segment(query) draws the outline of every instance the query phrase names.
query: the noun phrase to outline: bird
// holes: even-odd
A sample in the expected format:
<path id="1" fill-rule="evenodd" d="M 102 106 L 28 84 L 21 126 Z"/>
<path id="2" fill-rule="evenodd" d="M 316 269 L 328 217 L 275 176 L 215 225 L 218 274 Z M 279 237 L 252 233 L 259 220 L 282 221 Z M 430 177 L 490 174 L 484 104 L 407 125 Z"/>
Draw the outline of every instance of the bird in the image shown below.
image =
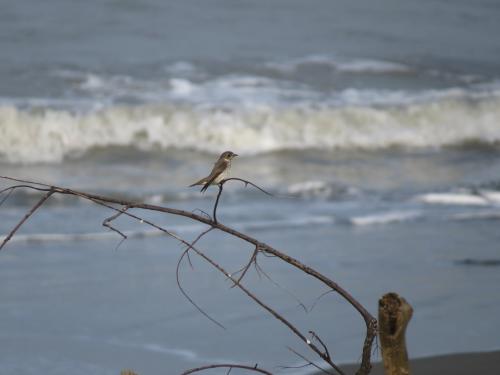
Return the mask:
<path id="1" fill-rule="evenodd" d="M 203 185 L 201 192 L 205 192 L 210 185 L 215 185 L 220 183 L 226 176 L 231 166 L 232 159 L 238 155 L 230 151 L 223 152 L 215 163 L 213 169 L 209 175 L 188 186 L 191 187 L 198 185 Z"/>

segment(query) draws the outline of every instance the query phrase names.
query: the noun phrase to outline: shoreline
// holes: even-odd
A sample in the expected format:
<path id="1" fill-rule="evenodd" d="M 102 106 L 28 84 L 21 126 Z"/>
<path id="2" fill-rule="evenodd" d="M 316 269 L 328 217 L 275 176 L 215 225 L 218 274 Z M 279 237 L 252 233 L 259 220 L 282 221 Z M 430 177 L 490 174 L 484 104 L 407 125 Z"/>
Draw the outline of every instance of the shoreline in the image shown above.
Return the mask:
<path id="1" fill-rule="evenodd" d="M 450 354 L 419 358 L 410 359 L 410 369 L 413 375 L 461 375 L 480 374 L 484 375 L 498 373 L 498 364 L 500 364 L 500 350 L 494 351 Z M 383 366 L 381 362 L 375 362 L 369 375 L 383 375 Z M 353 373 L 358 369 L 357 365 L 348 364 L 338 366 L 348 374 Z"/>

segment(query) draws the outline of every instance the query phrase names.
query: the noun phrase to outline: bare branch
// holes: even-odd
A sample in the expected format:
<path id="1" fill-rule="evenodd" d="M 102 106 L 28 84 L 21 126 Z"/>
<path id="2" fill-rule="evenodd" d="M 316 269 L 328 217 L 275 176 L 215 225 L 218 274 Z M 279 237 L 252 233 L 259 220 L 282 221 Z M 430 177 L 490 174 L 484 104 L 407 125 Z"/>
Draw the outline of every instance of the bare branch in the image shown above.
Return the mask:
<path id="1" fill-rule="evenodd" d="M 121 210 L 103 221 L 102 225 L 119 234 L 122 238 L 122 239 L 118 244 L 115 249 L 116 251 L 120 246 L 127 238 L 127 236 L 119 230 L 111 225 L 110 223 L 114 220 L 120 216 L 126 211 L 128 210 L 128 206 L 124 206 Z"/>
<path id="2" fill-rule="evenodd" d="M 317 304 L 321 299 L 324 296 L 330 293 L 334 292 L 335 291 L 331 289 L 324 292 L 319 296 L 316 299 L 312 305 L 310 306 L 309 311 L 312 311 Z"/>
<path id="3" fill-rule="evenodd" d="M 236 364 L 215 364 L 213 365 L 209 365 L 196 368 L 188 370 L 182 373 L 181 375 L 188 375 L 193 373 L 216 368 L 228 368 L 230 369 L 235 368 L 242 369 L 250 371 L 268 375 L 272 375 L 273 374 L 265 370 L 258 368 L 257 365 L 253 366 L 249 366 Z"/>
<path id="4" fill-rule="evenodd" d="M 249 261 L 241 270 L 237 271 L 238 273 L 242 271 L 241 275 L 240 276 L 237 280 L 237 284 L 239 284 L 247 272 L 249 268 L 256 260 L 258 252 L 258 247 L 257 245 L 255 249 L 253 252 L 251 257 Z M 237 285 L 235 284 L 230 288 L 233 288 Z M 235 274 L 234 272 L 233 275 Z"/>
<path id="5" fill-rule="evenodd" d="M 309 311 L 305 305 L 296 295 L 278 283 L 273 279 L 270 277 L 268 273 L 264 271 L 264 270 L 256 261 L 255 263 L 255 267 L 257 271 L 258 272 L 263 275 L 269 281 L 278 288 L 282 290 L 292 298 L 298 303 L 298 306 L 302 307 L 305 313 L 308 313 Z"/>
<path id="6" fill-rule="evenodd" d="M 316 339 L 321 345 L 323 347 L 325 356 L 329 359 L 331 359 L 327 346 L 325 344 L 317 334 L 313 331 L 309 331 L 312 337 L 312 339 Z"/>
<path id="7" fill-rule="evenodd" d="M 272 193 L 268 192 L 262 188 L 255 184 L 247 180 L 246 180 L 239 178 L 231 177 L 233 178 L 229 178 L 222 180 L 220 184 L 223 184 L 229 181 L 234 180 L 243 182 L 245 184 L 245 188 L 248 185 L 250 185 L 256 188 L 262 192 L 270 196 L 274 196 Z"/>
<path id="8" fill-rule="evenodd" d="M 54 189 L 50 189 L 25 215 L 17 224 L 8 234 L 4 239 L 1 245 L 0 246 L 0 250 L 4 249 L 3 248 L 6 244 L 23 224 L 31 217 L 38 208 L 44 204 L 47 200 L 54 193 Z"/>
<path id="9" fill-rule="evenodd" d="M 377 333 L 377 321 L 352 295 L 332 280 L 296 259 L 270 246 L 232 228 L 226 226 L 216 221 L 215 214 L 213 220 L 184 210 L 158 206 L 149 204 L 129 202 L 124 200 L 92 194 L 70 189 L 29 181 L 4 176 L 0 176 L 1 179 L 34 185 L 30 188 L 50 192 L 49 196 L 55 193 L 77 196 L 116 211 L 119 211 L 113 204 L 181 216 L 206 224 L 225 233 L 257 246 L 263 255 L 276 257 L 289 264 L 293 267 L 311 276 L 339 294 L 355 308 L 363 318 L 366 326 L 366 333 L 362 349 L 362 360 L 356 375 L 367 375 L 372 367 L 370 362 L 372 346 Z M 240 284 L 236 285 L 256 302 L 283 323 L 303 341 L 307 342 L 303 334 L 301 333 L 282 316 L 258 299 Z M 189 246 L 189 243 L 173 233 L 151 222 L 125 211 L 126 215 L 146 223 Z M 231 277 L 224 269 L 193 247 L 192 250 L 202 257 L 227 276 Z M 309 342 L 308 346 L 333 367 L 335 366 L 318 347 Z M 236 279 L 231 278 L 234 284 L 238 283 Z"/>
<path id="10" fill-rule="evenodd" d="M 249 181 L 240 178 L 236 178 L 232 177 L 234 178 L 228 178 L 223 180 L 217 185 L 219 189 L 214 206 L 213 211 L 213 219 L 216 224 L 217 220 L 216 213 L 220 197 L 222 193 L 224 184 L 229 181 L 234 180 L 243 182 L 245 184 L 245 188 L 248 184 L 253 186 L 262 192 L 270 196 L 274 195 L 270 193 L 253 183 Z"/>
<path id="11" fill-rule="evenodd" d="M 203 210 L 202 210 L 198 208 L 194 209 L 192 212 L 194 213 L 199 212 L 204 215 L 205 215 L 206 218 L 210 220 L 211 218 L 209 214 Z"/>
<path id="12" fill-rule="evenodd" d="M 0 201 L 0 206 L 9 198 L 11 194 L 15 189 L 15 187 L 9 187 L 9 188 L 1 190 L 0 193 L 1 194 L 2 194 L 7 191 L 9 191 L 8 192 L 4 198 Z"/>
<path id="13" fill-rule="evenodd" d="M 42 188 L 37 188 L 31 185 L 14 185 L 1 190 L 0 191 L 0 195 L 6 192 L 8 192 L 4 198 L 0 201 L 0 206 L 7 200 L 15 189 L 22 188 L 27 188 L 33 190 L 41 191 L 46 192 L 50 191 L 50 189 Z"/>
<path id="14" fill-rule="evenodd" d="M 182 253 L 177 263 L 176 270 L 176 279 L 177 285 L 179 289 L 183 295 L 198 311 L 208 319 L 223 329 L 226 329 L 224 325 L 223 325 L 215 319 L 213 318 L 200 307 L 188 294 L 184 289 L 181 284 L 180 279 L 180 265 L 185 255 L 189 256 L 189 252 L 193 247 L 202 237 L 214 228 L 209 228 L 203 232 L 199 235 L 197 237 L 192 243 L 188 245 L 187 249 Z"/>
<path id="15" fill-rule="evenodd" d="M 336 375 L 324 369 L 313 362 L 311 361 L 307 358 L 293 349 L 289 347 L 287 347 L 290 351 L 305 361 L 306 361 L 306 365 L 308 365 L 312 366 L 316 368 L 322 372 L 331 375 Z M 343 374 L 343 373 L 340 369 L 336 370 L 341 374 Z M 282 366 L 282 368 L 290 368 L 292 367 L 288 367 Z M 306 366 L 302 366 L 300 367 L 304 367 Z"/>
<path id="16" fill-rule="evenodd" d="M 192 245 L 192 250 L 218 270 L 224 274 L 241 290 L 249 297 L 255 302 L 267 311 L 286 326 L 298 337 L 305 343 L 319 356 L 332 367 L 336 370 L 341 374 L 343 374 L 341 370 L 322 352 L 301 333 L 292 323 L 261 300 L 240 283 L 237 283 L 237 280 L 232 277 L 225 269 L 205 254 L 200 251 L 193 246 Z"/>

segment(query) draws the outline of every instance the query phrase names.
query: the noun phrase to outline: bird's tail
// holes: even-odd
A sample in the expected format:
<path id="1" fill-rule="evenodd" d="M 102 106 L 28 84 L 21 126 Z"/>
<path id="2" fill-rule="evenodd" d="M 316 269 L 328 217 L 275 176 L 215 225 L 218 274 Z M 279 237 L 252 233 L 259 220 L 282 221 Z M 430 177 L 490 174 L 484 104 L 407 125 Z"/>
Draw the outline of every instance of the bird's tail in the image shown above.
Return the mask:
<path id="1" fill-rule="evenodd" d="M 199 185 L 203 185 L 207 182 L 206 181 L 205 179 L 202 179 L 190 185 L 189 186 L 189 187 L 193 187 Z"/>

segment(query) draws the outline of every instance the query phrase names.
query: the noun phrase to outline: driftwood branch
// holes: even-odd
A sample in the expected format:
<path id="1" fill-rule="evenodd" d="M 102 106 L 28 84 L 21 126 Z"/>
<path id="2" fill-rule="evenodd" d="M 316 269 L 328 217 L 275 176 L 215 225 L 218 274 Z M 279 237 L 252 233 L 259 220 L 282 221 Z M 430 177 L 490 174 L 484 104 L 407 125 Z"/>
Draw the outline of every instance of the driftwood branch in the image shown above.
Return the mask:
<path id="1" fill-rule="evenodd" d="M 320 347 L 316 346 L 288 320 L 262 301 L 242 284 L 243 277 L 248 269 L 247 265 L 243 269 L 243 274 L 238 278 L 233 277 L 220 265 L 194 246 L 197 240 L 203 236 L 207 231 L 201 234 L 192 244 L 166 229 L 152 222 L 130 212 L 130 209 L 140 209 L 180 216 L 191 219 L 209 226 L 209 230 L 217 230 L 253 245 L 255 250 L 248 264 L 254 264 L 258 270 L 256 259 L 257 253 L 278 258 L 295 268 L 311 276 L 343 297 L 362 317 L 366 326 L 366 333 L 362 349 L 361 364 L 356 374 L 361 375 L 368 374 L 371 368 L 371 354 L 373 342 L 377 332 L 377 321 L 350 293 L 332 280 L 296 259 L 273 247 L 221 223 L 216 220 L 216 212 L 222 190 L 223 183 L 229 180 L 238 180 L 256 187 L 269 194 L 251 182 L 235 178 L 225 180 L 219 186 L 219 192 L 214 208 L 213 219 L 188 211 L 137 202 L 132 202 L 66 188 L 13 178 L 6 176 L 0 176 L 1 179 L 20 183 L 14 188 L 27 188 L 46 192 L 45 196 L 35 205 L 9 234 L 5 239 L 0 249 L 4 246 L 17 230 L 52 194 L 59 194 L 76 196 L 115 211 L 117 214 L 110 217 L 108 223 L 122 214 L 153 227 L 174 238 L 187 247 L 178 263 L 182 262 L 182 257 L 192 251 L 209 263 L 232 281 L 233 285 L 242 291 L 250 298 L 286 326 L 303 342 L 324 361 L 339 373 L 343 374 L 332 361 L 325 344 L 315 335 Z M 210 368 L 225 367 L 243 368 L 267 374 L 264 370 L 253 368 L 248 368 L 241 365 L 226 365 L 199 368 L 194 370 L 199 371 Z M 124 208 L 117 208 L 116 205 Z"/>

